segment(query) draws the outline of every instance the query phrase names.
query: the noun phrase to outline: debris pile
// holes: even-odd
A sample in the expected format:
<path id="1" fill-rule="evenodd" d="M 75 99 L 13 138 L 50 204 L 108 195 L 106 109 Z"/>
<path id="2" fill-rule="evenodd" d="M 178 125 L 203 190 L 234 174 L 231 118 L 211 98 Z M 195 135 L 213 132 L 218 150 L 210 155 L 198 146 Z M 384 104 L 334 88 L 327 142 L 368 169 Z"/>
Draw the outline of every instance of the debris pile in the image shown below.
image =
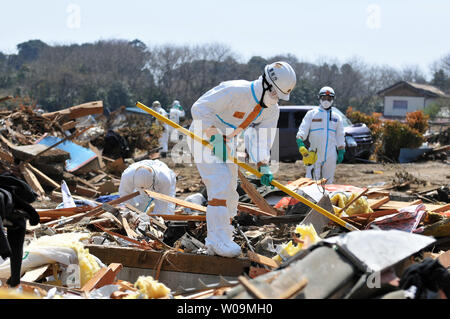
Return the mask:
<path id="1" fill-rule="evenodd" d="M 0 298 L 154 299 L 315 298 L 442 298 L 450 296 L 449 277 L 450 210 L 448 185 L 429 189 L 408 201 L 397 201 L 389 191 L 405 188 L 410 184 L 424 182 L 400 171 L 388 186 L 359 188 L 351 185 L 331 185 L 305 178 L 292 181 L 286 187 L 306 200 L 301 201 L 278 190 L 260 184 L 259 179 L 246 172 L 239 171 L 239 192 L 238 214 L 233 220 L 235 242 L 241 246 L 242 254 L 237 259 L 209 255 L 205 246 L 207 193 L 201 185 L 180 189 L 178 193 L 193 193 L 184 200 L 145 190 L 149 197 L 176 204 L 175 215 L 158 215 L 153 212 L 154 204 L 142 210 L 128 204 L 139 192 L 120 197 L 118 191 L 121 174 L 127 166 L 139 160 L 157 157 L 160 128 L 155 124 L 130 126 L 123 108 L 108 118 L 103 117 L 102 102 L 98 101 L 51 113 L 38 113 L 28 108 L 0 112 L 2 127 L 0 134 L 0 173 L 10 172 L 27 182 L 40 199 L 36 211 L 39 216 L 39 225 L 27 225 L 21 272 L 21 285 L 9 288 L 6 281 L 10 275 L 9 259 L 0 260 Z M 343 221 L 347 228 L 329 219 L 321 209 Z M 418 279 L 431 275 L 432 281 Z M 178 176 L 179 186 L 185 177 Z"/>

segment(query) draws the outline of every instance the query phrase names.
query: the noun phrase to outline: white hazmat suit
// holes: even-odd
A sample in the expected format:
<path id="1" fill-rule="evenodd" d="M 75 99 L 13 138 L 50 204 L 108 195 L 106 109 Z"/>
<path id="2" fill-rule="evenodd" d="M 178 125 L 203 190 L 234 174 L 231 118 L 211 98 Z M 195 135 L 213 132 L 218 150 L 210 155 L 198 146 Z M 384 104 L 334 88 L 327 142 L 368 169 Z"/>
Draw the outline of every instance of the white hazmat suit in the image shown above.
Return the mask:
<path id="1" fill-rule="evenodd" d="M 331 108 L 327 110 L 320 106 L 308 111 L 303 119 L 296 136 L 304 141 L 309 140 L 310 144 L 309 151 L 313 151 L 317 152 L 317 161 L 312 165 L 307 167 L 306 172 L 306 177 L 318 180 L 322 178 L 327 179 L 327 184 L 332 184 L 334 180 L 334 175 L 336 167 L 337 153 L 337 148 L 345 148 L 345 140 L 344 129 L 341 117 L 336 112 L 332 112 Z"/>
<path id="2" fill-rule="evenodd" d="M 159 143 L 162 148 L 161 151 L 163 153 L 167 153 L 168 151 L 169 131 L 169 125 L 165 123 L 161 123 L 163 130 L 161 137 L 159 139 Z M 163 109 L 159 103 L 160 102 L 154 102 L 152 106 L 152 109 L 159 113 L 161 115 L 167 118 L 168 114 L 164 109 Z"/>
<path id="3" fill-rule="evenodd" d="M 139 191 L 141 194 L 126 202 L 138 208 L 144 213 L 153 201 L 155 205 L 152 213 L 159 214 L 174 214 L 175 204 L 151 198 L 143 191 L 145 189 L 173 197 L 176 197 L 176 175 L 166 164 L 158 160 L 144 160 L 131 164 L 122 174 L 119 189 L 119 193 L 120 197 Z"/>
<path id="4" fill-rule="evenodd" d="M 221 134 L 226 134 L 230 139 L 227 143 L 231 155 L 235 157 L 238 134 L 242 131 L 238 127 L 244 130 L 251 126 L 253 131 L 248 140 L 249 152 L 252 159 L 256 162 L 268 162 L 270 158 L 270 151 L 276 131 L 272 128 L 276 128 L 279 115 L 278 99 L 273 99 L 266 93 L 264 100 L 268 108 L 260 108 L 258 99 L 262 94 L 262 77 L 255 81 L 237 80 L 224 82 L 207 92 L 196 101 L 191 110 L 193 121 L 189 130 L 209 141 L 205 130 L 211 127 L 217 128 Z M 232 241 L 234 228 L 229 221 L 236 215 L 239 196 L 236 190 L 237 186 L 238 168 L 236 164 L 228 161 L 224 163 L 213 154 L 209 148 L 204 147 L 198 142 L 193 141 L 189 138 L 188 143 L 195 160 L 198 170 L 207 189 L 208 203 L 206 216 L 208 233 L 205 242 L 209 252 L 228 257 L 233 257 L 240 254 L 240 247 Z"/>
<path id="5" fill-rule="evenodd" d="M 185 116 L 185 112 L 184 110 L 179 103 L 174 102 L 173 106 L 170 110 L 169 116 L 170 120 L 178 124 L 180 123 L 180 118 L 184 118 Z M 179 141 L 179 134 L 178 130 L 171 127 L 170 128 L 170 141 L 175 143 Z"/>

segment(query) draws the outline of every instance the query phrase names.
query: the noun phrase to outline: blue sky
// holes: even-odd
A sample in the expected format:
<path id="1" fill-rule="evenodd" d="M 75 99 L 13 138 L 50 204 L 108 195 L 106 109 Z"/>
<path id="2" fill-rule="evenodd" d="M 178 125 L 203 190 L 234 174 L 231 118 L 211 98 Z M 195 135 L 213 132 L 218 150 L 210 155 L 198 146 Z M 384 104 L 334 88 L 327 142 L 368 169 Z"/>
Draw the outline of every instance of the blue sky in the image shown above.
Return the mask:
<path id="1" fill-rule="evenodd" d="M 417 64 L 424 72 L 428 72 L 431 63 L 450 53 L 450 43 L 448 36 L 450 29 L 450 1 L 442 0 L 417 1 L 349 0 L 331 1 L 275 0 L 230 0 L 224 1 L 208 0 L 146 0 L 109 1 L 101 0 L 15 0 L 2 4 L 2 17 L 0 21 L 0 50 L 4 53 L 16 53 L 16 44 L 33 39 L 40 39 L 49 44 L 64 44 L 81 43 L 114 38 L 132 40 L 137 38 L 149 45 L 170 44 L 192 44 L 221 43 L 229 46 L 244 63 L 253 55 L 267 57 L 289 53 L 304 61 L 315 62 L 335 58 L 341 62 L 359 57 L 366 63 L 391 66 L 399 68 Z"/>

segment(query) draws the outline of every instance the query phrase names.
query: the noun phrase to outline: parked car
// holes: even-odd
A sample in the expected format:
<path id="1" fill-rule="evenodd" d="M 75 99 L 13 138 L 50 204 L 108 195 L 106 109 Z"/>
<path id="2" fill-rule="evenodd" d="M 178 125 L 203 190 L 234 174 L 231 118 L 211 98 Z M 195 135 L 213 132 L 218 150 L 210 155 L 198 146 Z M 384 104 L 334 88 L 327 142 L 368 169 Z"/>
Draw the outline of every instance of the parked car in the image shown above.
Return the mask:
<path id="1" fill-rule="evenodd" d="M 293 162 L 302 158 L 295 140 L 300 125 L 304 117 L 309 110 L 319 106 L 280 106 L 280 116 L 278 122 L 278 126 L 279 160 L 286 162 Z M 371 131 L 365 124 L 361 123 L 352 124 L 351 121 L 338 109 L 332 106 L 332 112 L 335 112 L 341 116 L 343 120 L 346 144 L 346 151 L 344 161 L 349 162 L 354 162 L 357 158 L 367 160 L 373 152 L 373 141 Z M 304 142 L 308 147 L 308 140 Z"/>

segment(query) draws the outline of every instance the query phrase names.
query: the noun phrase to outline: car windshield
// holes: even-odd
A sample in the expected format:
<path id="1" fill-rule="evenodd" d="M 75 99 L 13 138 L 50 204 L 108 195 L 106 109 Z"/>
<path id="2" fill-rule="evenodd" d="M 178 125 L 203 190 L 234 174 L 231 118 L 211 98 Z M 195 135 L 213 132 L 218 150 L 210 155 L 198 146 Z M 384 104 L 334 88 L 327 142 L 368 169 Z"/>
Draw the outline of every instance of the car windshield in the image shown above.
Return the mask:
<path id="1" fill-rule="evenodd" d="M 338 109 L 336 107 L 332 107 L 332 111 L 335 112 L 340 115 L 343 121 L 343 126 L 346 127 L 352 126 L 352 124 L 350 120 Z"/>

